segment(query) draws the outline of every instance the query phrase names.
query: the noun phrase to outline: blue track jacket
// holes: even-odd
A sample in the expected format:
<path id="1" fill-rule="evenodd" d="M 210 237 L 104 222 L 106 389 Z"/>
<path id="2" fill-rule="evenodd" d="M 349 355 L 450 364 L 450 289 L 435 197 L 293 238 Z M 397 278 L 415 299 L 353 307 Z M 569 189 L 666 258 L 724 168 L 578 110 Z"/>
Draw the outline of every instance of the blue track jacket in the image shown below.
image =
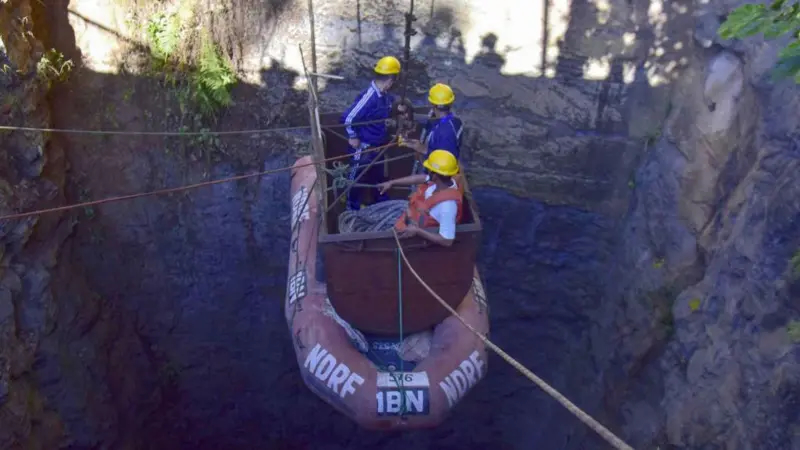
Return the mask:
<path id="1" fill-rule="evenodd" d="M 351 107 L 346 110 L 341 119 L 349 138 L 357 138 L 369 146 L 378 146 L 386 144 L 389 140 L 384 120 L 390 118 L 394 98 L 392 94 L 380 91 L 373 81 L 370 86 L 358 95 Z M 363 125 L 351 125 L 355 123 L 380 120 L 380 122 Z"/>
<path id="2" fill-rule="evenodd" d="M 430 154 L 433 150 L 442 149 L 451 152 L 456 158 L 460 157 L 461 136 L 463 129 L 463 125 L 462 120 L 450 113 L 440 119 L 434 119 L 428 122 L 424 131 L 425 134 L 423 139 L 427 146 L 428 151 L 426 156 Z"/>

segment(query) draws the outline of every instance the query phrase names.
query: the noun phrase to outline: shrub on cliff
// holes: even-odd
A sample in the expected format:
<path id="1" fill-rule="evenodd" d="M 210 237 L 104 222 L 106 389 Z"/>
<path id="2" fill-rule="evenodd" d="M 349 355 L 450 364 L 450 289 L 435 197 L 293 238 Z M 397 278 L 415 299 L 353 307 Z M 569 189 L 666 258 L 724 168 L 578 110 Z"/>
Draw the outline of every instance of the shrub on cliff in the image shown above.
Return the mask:
<path id="1" fill-rule="evenodd" d="M 743 38 L 760 34 L 771 40 L 791 33 L 793 39 L 786 47 L 781 50 L 777 64 L 773 74 L 776 79 L 792 76 L 796 82 L 800 84 L 800 3 L 795 1 L 775 0 L 770 4 L 745 4 L 735 9 L 726 19 L 717 32 L 724 39 Z"/>
<path id="2" fill-rule="evenodd" d="M 220 110 L 232 104 L 231 90 L 237 80 L 231 64 L 226 60 L 207 30 L 178 12 L 168 13 L 160 12 L 150 17 L 146 25 L 146 33 L 151 52 L 153 69 L 165 75 L 166 80 L 179 88 L 179 97 L 182 109 L 193 107 L 207 118 L 216 118 Z"/>

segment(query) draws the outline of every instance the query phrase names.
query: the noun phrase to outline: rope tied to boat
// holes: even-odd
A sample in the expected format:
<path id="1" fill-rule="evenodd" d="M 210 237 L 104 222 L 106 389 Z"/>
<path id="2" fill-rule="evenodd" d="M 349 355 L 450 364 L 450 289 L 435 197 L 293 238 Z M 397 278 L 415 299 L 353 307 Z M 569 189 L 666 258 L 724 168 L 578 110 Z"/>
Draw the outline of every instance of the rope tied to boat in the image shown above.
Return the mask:
<path id="1" fill-rule="evenodd" d="M 398 320 L 399 328 L 398 351 L 399 352 L 402 346 L 404 337 L 404 331 L 403 327 L 404 321 L 403 295 L 402 272 L 402 262 L 400 253 L 398 248 L 397 253 L 398 296 Z M 401 417 L 405 417 L 407 411 L 406 398 L 406 392 L 403 379 L 404 371 L 404 360 L 401 354 L 400 359 L 400 378 L 392 371 L 392 376 L 400 388 L 401 402 L 400 412 Z"/>
<path id="2" fill-rule="evenodd" d="M 349 191 L 349 189 L 358 187 L 367 188 L 376 188 L 377 184 L 359 183 L 358 179 L 352 180 L 348 177 L 353 166 L 338 160 L 333 162 L 331 168 L 322 166 L 323 170 L 331 177 L 331 183 L 327 190 L 333 190 L 335 197 L 339 197 L 340 191 Z M 386 159 L 380 159 L 377 157 L 367 166 L 361 172 L 365 174 L 369 167 L 376 163 L 385 163 L 410 158 L 414 156 L 413 154 L 406 154 L 395 157 Z"/>
<path id="3" fill-rule="evenodd" d="M 434 298 L 489 348 L 500 356 L 509 364 L 557 401 L 585 424 L 596 432 L 615 448 L 619 450 L 634 450 L 627 444 L 597 421 L 578 407 L 563 395 L 520 363 L 465 321 L 463 317 L 440 297 L 421 277 L 408 260 L 405 254 L 399 237 L 395 229 L 393 235 L 400 255 L 407 268 L 415 278 Z"/>

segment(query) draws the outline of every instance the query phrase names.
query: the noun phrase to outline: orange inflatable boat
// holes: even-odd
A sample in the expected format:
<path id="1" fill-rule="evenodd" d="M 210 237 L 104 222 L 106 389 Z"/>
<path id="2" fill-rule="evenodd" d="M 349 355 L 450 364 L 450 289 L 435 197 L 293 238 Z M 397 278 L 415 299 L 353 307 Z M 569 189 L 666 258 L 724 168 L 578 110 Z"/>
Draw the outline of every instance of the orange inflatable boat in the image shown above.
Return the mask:
<path id="1" fill-rule="evenodd" d="M 291 181 L 292 224 L 285 311 L 302 377 L 309 388 L 333 407 L 366 428 L 392 430 L 432 427 L 438 425 L 448 414 L 487 373 L 487 352 L 484 344 L 444 308 L 416 280 L 400 260 L 391 230 L 384 232 L 338 234 L 335 223 L 335 210 L 324 216 L 324 205 L 335 201 L 323 186 L 330 186 L 330 180 L 320 184 L 310 157 L 302 157 L 294 165 Z M 485 335 L 490 330 L 486 298 L 474 261 L 480 234 L 480 222 L 470 196 L 468 213 L 457 230 L 456 243 L 447 248 L 429 245 L 416 238 L 401 241 L 408 259 L 423 279 L 475 329 Z M 353 282 L 353 273 L 364 275 Z M 426 273 L 433 274 L 430 281 L 424 278 Z"/>

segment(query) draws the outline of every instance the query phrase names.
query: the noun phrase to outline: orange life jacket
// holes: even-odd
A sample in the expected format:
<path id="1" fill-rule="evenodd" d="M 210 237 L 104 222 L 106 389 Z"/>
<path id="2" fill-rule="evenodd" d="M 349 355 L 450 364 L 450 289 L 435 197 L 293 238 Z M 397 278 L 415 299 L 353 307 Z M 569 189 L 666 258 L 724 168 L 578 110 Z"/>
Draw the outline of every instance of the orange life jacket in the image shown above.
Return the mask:
<path id="1" fill-rule="evenodd" d="M 430 210 L 435 206 L 442 202 L 450 200 L 456 201 L 457 205 L 456 224 L 460 223 L 462 218 L 463 190 L 462 183 L 456 182 L 457 188 L 452 187 L 444 189 L 437 188 L 429 198 L 425 200 L 425 191 L 435 183 L 429 182 L 419 185 L 416 191 L 410 195 L 408 208 L 398 219 L 395 224 L 395 228 L 400 231 L 404 230 L 409 222 L 414 222 L 421 228 L 427 228 L 440 225 L 430 214 Z"/>

